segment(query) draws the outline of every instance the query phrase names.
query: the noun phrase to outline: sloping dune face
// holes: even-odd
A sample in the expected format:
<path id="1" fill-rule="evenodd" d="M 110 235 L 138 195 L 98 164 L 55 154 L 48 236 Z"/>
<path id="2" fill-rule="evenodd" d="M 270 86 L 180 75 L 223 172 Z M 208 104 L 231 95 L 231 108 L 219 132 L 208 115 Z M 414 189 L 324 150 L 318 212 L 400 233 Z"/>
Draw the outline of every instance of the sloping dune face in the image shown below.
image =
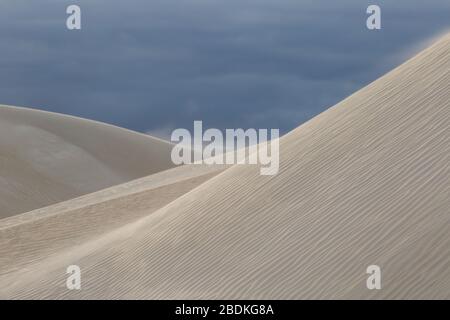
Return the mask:
<path id="1" fill-rule="evenodd" d="M 401 66 L 282 138 L 280 144 L 281 167 L 276 176 L 261 176 L 258 166 L 235 165 L 156 211 L 148 210 L 147 216 L 99 236 L 95 239 L 57 253 L 35 263 L 30 261 L 26 268 L 0 275 L 0 296 L 4 298 L 184 298 L 230 299 L 239 298 L 257 299 L 406 298 L 450 298 L 450 190 L 449 159 L 450 35 Z M 80 266 L 82 273 L 82 289 L 70 291 L 66 287 L 66 267 L 73 264 Z M 380 265 L 382 278 L 382 290 L 368 290 L 366 286 L 368 265 Z"/>
<path id="2" fill-rule="evenodd" d="M 87 120 L 23 108 L 0 106 L 0 219 L 65 200 L 166 169 L 171 167 L 170 155 L 171 145 L 165 142 L 120 128 Z"/>

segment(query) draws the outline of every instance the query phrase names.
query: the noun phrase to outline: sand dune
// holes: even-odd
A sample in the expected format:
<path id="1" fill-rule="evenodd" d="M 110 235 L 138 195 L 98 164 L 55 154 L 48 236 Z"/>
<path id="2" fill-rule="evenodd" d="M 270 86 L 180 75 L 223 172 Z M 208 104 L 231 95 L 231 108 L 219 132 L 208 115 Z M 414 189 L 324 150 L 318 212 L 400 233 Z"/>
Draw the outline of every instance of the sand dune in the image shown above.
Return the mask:
<path id="1" fill-rule="evenodd" d="M 206 181 L 197 181 L 194 187 L 162 205 L 151 205 L 144 191 L 138 219 L 116 226 L 71 246 L 64 245 L 40 258 L 27 258 L 26 248 L 14 246 L 15 232 L 8 232 L 8 228 L 19 228 L 32 217 L 7 222 L 1 230 L 2 256 L 14 256 L 0 275 L 0 298 L 41 298 L 86 299 L 98 298 L 269 299 L 393 298 L 397 299 L 450 298 L 450 176 L 449 172 L 450 148 L 450 34 L 434 45 L 378 80 L 280 139 L 280 172 L 274 176 L 261 176 L 258 167 L 246 165 L 233 166 L 218 174 L 211 172 Z M 119 208 L 135 205 L 136 193 L 120 196 L 120 192 L 111 199 L 102 199 L 102 218 L 95 222 L 99 225 Z M 66 267 L 73 263 L 82 268 L 82 290 L 72 292 L 65 287 Z M 382 272 L 382 290 L 366 289 L 366 267 L 373 264 L 380 265 Z M 65 217 L 54 221 L 53 230 L 65 229 Z M 65 241 L 58 238 L 40 239 L 39 250 L 49 242 Z M 83 216 L 90 205 L 75 214 Z M 155 196 L 150 185 L 148 196 Z"/>
<path id="2" fill-rule="evenodd" d="M 28 211 L 72 198 L 157 172 L 172 167 L 170 159 L 171 145 L 158 139 L 109 125 L 68 116 L 22 108 L 0 106 L 0 218 Z"/>
<path id="3" fill-rule="evenodd" d="M 164 206 L 224 170 L 227 166 L 190 165 L 192 166 L 181 166 L 146 177 L 70 200 L 26 213 L 0 220 L 0 274 L 9 272 L 14 269 L 18 269 L 32 261 L 36 261 L 53 254 L 57 251 L 79 244 L 90 239 L 96 239 L 101 234 L 136 220 Z"/>

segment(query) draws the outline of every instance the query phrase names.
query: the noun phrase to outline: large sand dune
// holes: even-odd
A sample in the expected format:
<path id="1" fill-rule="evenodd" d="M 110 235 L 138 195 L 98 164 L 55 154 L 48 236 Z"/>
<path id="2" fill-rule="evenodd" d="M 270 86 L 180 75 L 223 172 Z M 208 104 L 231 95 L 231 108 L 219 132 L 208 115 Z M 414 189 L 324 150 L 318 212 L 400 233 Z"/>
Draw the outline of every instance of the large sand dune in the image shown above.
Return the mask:
<path id="1" fill-rule="evenodd" d="M 204 176 L 164 204 L 152 205 L 153 187 L 137 189 L 144 194 L 137 219 L 115 225 L 86 238 L 73 236 L 77 244 L 68 245 L 64 238 L 39 239 L 35 247 L 25 238 L 23 247 L 14 243 L 22 224 L 28 234 L 45 233 L 45 226 L 31 227 L 35 216 L 24 214 L 0 225 L 1 256 L 11 256 L 0 270 L 0 298 L 185 298 L 229 299 L 336 298 L 450 298 L 450 135 L 450 34 L 399 67 L 282 138 L 280 142 L 280 172 L 274 176 L 261 176 L 258 166 L 238 165 L 222 171 L 202 169 L 197 173 L 173 184 Z M 101 197 L 102 217 L 91 223 L 100 225 L 119 210 L 136 205 L 136 193 L 127 191 L 121 196 Z M 78 264 L 82 270 L 82 290 L 70 291 L 65 286 L 67 265 Z M 380 265 L 382 272 L 382 290 L 366 289 L 366 267 L 373 264 Z M 61 216 L 60 221 L 52 219 L 52 235 L 58 234 L 58 230 L 77 230 L 75 226 L 66 226 L 67 213 L 63 210 L 50 210 L 47 216 Z M 86 208 L 78 202 L 76 215 L 84 216 L 92 206 L 88 196 Z M 45 250 L 46 241 L 63 245 L 53 244 L 51 252 Z M 166 183 L 167 191 L 177 189 Z"/>
<path id="2" fill-rule="evenodd" d="M 87 120 L 24 108 L 0 106 L 0 218 L 28 211 L 72 198 L 157 172 L 172 167 L 170 159 L 171 145 L 160 140 L 113 126 Z"/>

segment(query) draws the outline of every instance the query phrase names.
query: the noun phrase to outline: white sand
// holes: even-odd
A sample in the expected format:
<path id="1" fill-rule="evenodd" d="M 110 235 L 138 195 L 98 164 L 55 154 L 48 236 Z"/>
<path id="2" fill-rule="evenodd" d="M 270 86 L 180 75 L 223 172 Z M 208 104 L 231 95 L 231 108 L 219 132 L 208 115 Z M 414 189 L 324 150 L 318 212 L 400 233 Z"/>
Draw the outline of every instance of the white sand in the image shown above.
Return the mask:
<path id="1" fill-rule="evenodd" d="M 190 166 L 181 166 L 143 178 L 40 209 L 0 220 L 0 274 L 28 265 L 32 261 L 36 261 L 77 244 L 96 238 L 100 235 L 123 225 L 137 220 L 166 205 L 224 170 L 227 166 L 213 166 L 194 165 Z"/>
<path id="2" fill-rule="evenodd" d="M 87 120 L 24 108 L 0 106 L 0 219 L 72 198 L 173 167 L 170 157 L 171 145 L 161 140 L 109 125 Z"/>
<path id="3" fill-rule="evenodd" d="M 100 215 L 90 223 L 92 229 L 103 224 L 119 210 L 140 218 L 111 227 L 87 238 L 69 235 L 76 243 L 67 242 L 58 230 L 78 230 L 75 226 L 67 226 L 68 213 L 61 211 L 61 220 L 52 218 L 52 234 L 58 238 L 40 239 L 36 249 L 27 250 L 34 245 L 25 239 L 23 248 L 15 243 L 20 229 L 20 218 L 13 219 L 0 230 L 1 257 L 15 256 L 0 268 L 0 298 L 38 298 L 89 299 L 96 298 L 271 299 L 390 298 L 399 299 L 450 298 L 450 177 L 449 173 L 450 147 L 450 35 L 396 69 L 280 139 L 281 168 L 277 176 L 260 176 L 258 166 L 236 165 L 222 172 L 211 170 L 206 182 L 196 181 L 193 188 L 185 188 L 164 204 L 154 205 L 152 198 L 161 196 L 150 186 L 147 194 L 130 192 L 101 200 L 101 207 L 90 213 Z M 67 291 L 65 268 L 73 263 L 82 268 L 82 290 Z M 372 264 L 380 265 L 382 272 L 382 290 L 366 289 L 366 267 Z M 76 215 L 83 218 L 95 204 L 77 204 Z M 27 229 L 26 234 L 45 233 L 45 226 Z M 35 215 L 21 217 L 24 223 L 32 226 Z M 176 184 L 161 193 L 178 192 Z M 52 252 L 45 251 L 46 241 L 53 246 Z M 184 181 L 206 175 L 199 173 Z M 55 210 L 48 217 L 59 216 Z M 40 252 L 38 260 L 32 253 Z"/>

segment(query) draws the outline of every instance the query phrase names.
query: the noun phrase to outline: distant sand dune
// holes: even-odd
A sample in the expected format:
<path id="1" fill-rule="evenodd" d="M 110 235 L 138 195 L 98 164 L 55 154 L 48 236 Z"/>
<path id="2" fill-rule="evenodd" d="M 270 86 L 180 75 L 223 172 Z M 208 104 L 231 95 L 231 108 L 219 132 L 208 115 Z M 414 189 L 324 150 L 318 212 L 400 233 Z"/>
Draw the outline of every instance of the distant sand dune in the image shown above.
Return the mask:
<path id="1" fill-rule="evenodd" d="M 170 159 L 171 145 L 161 140 L 109 125 L 83 119 L 24 108 L 0 106 L 0 219 L 86 194 L 114 185 L 151 174 L 172 167 Z"/>
<path id="2" fill-rule="evenodd" d="M 0 274 L 0 298 L 65 299 L 122 298 L 153 299 L 275 299 L 390 298 L 399 299 L 450 298 L 450 176 L 449 172 L 450 148 L 450 34 L 434 45 L 399 67 L 280 139 L 280 172 L 274 176 L 261 176 L 258 167 L 247 165 L 232 166 L 219 174 L 209 173 L 211 177 L 157 209 L 144 194 L 142 207 L 134 202 L 140 194 L 129 194 L 101 202 L 101 217 L 94 224 L 101 225 L 109 212 L 112 216 L 127 205 L 139 207 L 138 219 L 101 232 L 97 236 L 49 254 L 43 259 L 26 259 L 25 249 L 13 245 L 9 251 L 6 243 L 14 243 L 15 236 L 7 233 L 8 228 L 20 228 L 20 221 L 4 224 L 1 255 L 17 255 Z M 67 265 L 78 264 L 82 270 L 82 290 L 69 292 L 65 286 Z M 366 289 L 366 267 L 372 264 L 380 265 L 382 272 L 382 290 Z M 83 217 L 91 205 L 75 213 Z M 45 239 L 41 239 L 37 249 L 45 247 Z M 61 229 L 67 228 L 65 218 L 61 220 Z M 58 221 L 54 220 L 53 230 L 58 230 Z M 51 238 L 48 242 L 65 241 Z"/>

